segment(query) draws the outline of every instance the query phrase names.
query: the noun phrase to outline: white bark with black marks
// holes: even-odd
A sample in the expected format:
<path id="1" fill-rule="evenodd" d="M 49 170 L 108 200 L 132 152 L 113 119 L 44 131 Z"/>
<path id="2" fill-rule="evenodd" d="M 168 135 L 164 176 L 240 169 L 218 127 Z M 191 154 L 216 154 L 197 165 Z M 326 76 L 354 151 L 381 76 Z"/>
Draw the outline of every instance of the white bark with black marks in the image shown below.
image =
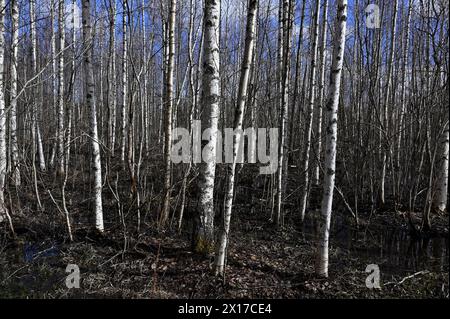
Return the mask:
<path id="1" fill-rule="evenodd" d="M 122 33 L 123 40 L 122 55 L 122 74 L 121 83 L 122 89 L 121 112 L 121 161 L 124 162 L 125 160 L 125 154 L 127 134 L 127 84 L 128 56 L 128 36 L 127 25 L 128 23 L 127 0 L 123 0 L 122 11 Z"/>
<path id="2" fill-rule="evenodd" d="M 344 56 L 347 19 L 347 0 L 338 0 L 335 37 L 334 42 L 333 55 L 329 90 L 327 104 L 327 125 L 326 138 L 325 161 L 324 165 L 325 169 L 323 188 L 323 194 L 321 208 L 319 235 L 317 253 L 316 274 L 324 277 L 328 277 L 329 254 L 329 240 L 334 187 L 335 183 L 337 140 L 338 109 L 341 83 L 341 78 Z"/>
<path id="3" fill-rule="evenodd" d="M 64 113 L 64 61 L 65 39 L 65 18 L 64 16 L 65 12 L 64 8 L 65 8 L 64 0 L 59 0 L 58 9 L 59 47 L 60 55 L 59 53 L 58 68 L 58 117 L 57 140 L 57 150 L 58 174 L 63 177 L 64 173 L 64 154 L 65 156 L 64 147 L 64 128 L 65 124 Z"/>
<path id="4" fill-rule="evenodd" d="M 92 61 L 93 47 L 93 41 L 91 27 L 90 11 L 91 1 L 89 0 L 83 0 L 82 5 L 83 38 L 83 51 L 84 71 L 86 90 L 86 102 L 89 110 L 90 120 L 90 138 L 92 145 L 92 154 L 94 177 L 94 185 L 93 192 L 94 200 L 95 226 L 98 231 L 103 232 L 104 230 L 102 203 L 102 179 L 101 164 L 100 147 L 98 137 L 97 116 L 95 98 L 95 91 L 94 78 Z"/>
<path id="5" fill-rule="evenodd" d="M 7 162 L 6 139 L 6 117 L 5 106 L 4 83 L 4 54 L 5 50 L 4 25 L 4 14 L 6 10 L 2 10 L 5 6 L 5 0 L 0 0 L 0 222 L 2 222 L 7 215 L 7 210 L 4 199 L 4 194 L 6 179 Z"/>
<path id="6" fill-rule="evenodd" d="M 10 129 L 11 161 L 12 181 L 15 186 L 20 186 L 21 180 L 19 165 L 19 153 L 17 135 L 17 88 L 18 74 L 17 70 L 18 62 L 19 38 L 19 19 L 18 0 L 11 0 L 11 22 L 12 30 L 11 53 L 10 75 L 11 79 L 10 90 Z"/>
<path id="7" fill-rule="evenodd" d="M 310 87 L 308 99 L 307 115 L 305 135 L 305 146 L 303 160 L 303 172 L 304 176 L 302 194 L 301 193 L 300 214 L 301 222 L 303 222 L 305 217 L 309 191 L 309 181 L 310 157 L 312 133 L 314 104 L 316 88 L 317 84 L 316 77 L 318 43 L 319 27 L 320 5 L 320 0 L 315 0 L 314 18 L 313 26 L 311 52 L 310 50 L 311 57 L 311 61 L 309 79 Z"/>
<path id="8" fill-rule="evenodd" d="M 233 161 L 228 167 L 227 185 L 222 223 L 218 226 L 220 227 L 216 253 L 215 262 L 215 271 L 217 275 L 223 275 L 225 269 L 226 259 L 226 254 L 228 243 L 233 201 L 237 156 L 239 148 L 244 146 L 241 134 L 237 134 L 233 141 Z M 241 131 L 243 124 L 245 104 L 247 100 L 247 95 L 250 71 L 254 48 L 256 27 L 256 15 L 258 4 L 258 0 L 249 0 L 245 44 L 240 80 L 238 91 L 238 103 L 235 111 L 234 126 L 234 130 Z"/>
<path id="9" fill-rule="evenodd" d="M 165 165 L 164 188 L 164 200 L 163 207 L 160 218 L 160 224 L 161 226 L 165 224 L 169 216 L 170 209 L 171 169 L 171 161 L 170 157 L 172 134 L 172 119 L 174 94 L 173 90 L 174 84 L 174 69 L 175 47 L 175 30 L 176 8 L 177 3 L 176 0 L 171 0 L 168 25 L 168 47 L 166 61 L 167 61 L 165 83 L 165 99 L 164 103 L 165 109 L 165 132 L 164 139 L 165 137 L 164 156 Z"/>
<path id="10" fill-rule="evenodd" d="M 220 71 L 219 67 L 220 63 L 219 46 L 220 12 L 221 0 L 205 0 L 204 4 L 205 8 L 204 13 L 203 29 L 204 33 L 202 88 L 201 103 L 203 107 L 202 120 L 202 127 L 210 129 L 209 143 L 203 148 L 203 161 L 200 165 L 199 187 L 200 191 L 198 207 L 194 222 L 193 245 L 193 250 L 202 253 L 209 253 L 213 250 L 214 236 L 214 189 L 216 162 L 217 132 L 218 126 L 220 95 Z"/>
<path id="11" fill-rule="evenodd" d="M 449 124 L 447 121 L 440 143 L 440 153 L 439 164 L 437 172 L 436 187 L 436 194 L 435 192 L 433 207 L 434 205 L 435 210 L 442 212 L 446 211 L 447 207 L 448 189 L 448 181 L 449 159 Z"/>

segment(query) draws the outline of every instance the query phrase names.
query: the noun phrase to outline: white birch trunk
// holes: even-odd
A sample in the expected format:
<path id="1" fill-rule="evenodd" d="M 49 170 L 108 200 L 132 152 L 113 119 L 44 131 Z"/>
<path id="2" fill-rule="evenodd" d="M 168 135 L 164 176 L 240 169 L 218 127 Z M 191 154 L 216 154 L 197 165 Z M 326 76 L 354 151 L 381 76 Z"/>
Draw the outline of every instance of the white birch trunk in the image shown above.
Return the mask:
<path id="1" fill-rule="evenodd" d="M 5 106 L 4 83 L 4 46 L 5 42 L 4 37 L 4 12 L 5 2 L 4 0 L 0 0 L 0 223 L 6 218 L 8 212 L 4 200 L 4 192 L 6 180 L 7 159 L 6 144 L 6 117 Z"/>
<path id="2" fill-rule="evenodd" d="M 434 201 L 433 205 L 435 209 L 440 212 L 444 212 L 447 208 L 448 184 L 449 155 L 449 124 L 447 121 L 440 145 L 441 152 L 438 170 L 437 173 L 436 188 L 436 192 L 434 197 Z"/>
<path id="3" fill-rule="evenodd" d="M 199 187 L 200 191 L 198 212 L 195 217 L 194 225 L 193 250 L 202 253 L 208 253 L 213 250 L 214 236 L 214 186 L 216 162 L 216 151 L 217 133 L 219 113 L 220 91 L 220 72 L 219 68 L 220 62 L 219 50 L 220 10 L 221 0 L 205 0 L 204 22 L 204 33 L 202 89 L 202 101 L 203 107 L 202 122 L 202 126 L 211 129 L 209 143 L 203 148 L 203 154 L 207 156 L 200 165 Z"/>
<path id="4" fill-rule="evenodd" d="M 174 68 L 175 46 L 175 35 L 174 37 L 175 30 L 176 8 L 176 0 L 171 0 L 168 25 L 168 47 L 166 61 L 167 63 L 165 77 L 166 75 L 165 84 L 166 87 L 165 92 L 165 99 L 164 103 L 165 109 L 165 131 L 164 140 L 165 144 L 164 149 L 165 173 L 164 182 L 164 201 L 160 219 L 160 225 L 164 225 L 168 219 L 170 208 L 171 169 L 171 162 L 170 157 L 172 133 L 172 118 L 174 94 L 173 92 L 174 80 Z"/>
<path id="5" fill-rule="evenodd" d="M 19 163 L 19 157 L 17 135 L 17 82 L 18 78 L 17 67 L 18 58 L 19 38 L 19 19 L 18 0 L 12 0 L 11 5 L 11 14 L 12 36 L 11 61 L 10 70 L 11 81 L 10 94 L 10 104 L 11 108 L 10 113 L 10 128 L 11 150 L 11 161 L 12 181 L 15 186 L 20 186 L 21 182 Z"/>
<path id="6" fill-rule="evenodd" d="M 51 0 L 50 4 L 51 38 L 50 43 L 51 41 L 51 47 L 52 75 L 51 79 L 52 83 L 52 107 L 54 112 L 54 117 L 56 120 L 57 116 L 56 112 L 57 106 L 57 99 L 58 95 L 57 90 L 57 74 L 56 51 L 56 40 L 54 24 L 54 11 L 55 1 Z M 55 140 L 52 144 L 51 155 L 50 153 L 49 164 L 50 168 L 53 168 L 55 163 L 57 144 L 57 134 L 58 132 L 56 128 L 55 135 Z"/>
<path id="7" fill-rule="evenodd" d="M 328 0 L 325 0 L 323 6 L 323 11 L 321 36 L 322 42 L 320 50 L 320 64 L 321 70 L 320 72 L 318 98 L 319 99 L 317 107 L 317 148 L 314 172 L 313 175 L 313 183 L 318 186 L 320 182 L 320 168 L 322 148 L 322 120 L 323 112 L 324 90 L 325 79 L 326 59 L 327 28 L 327 18 Z"/>
<path id="8" fill-rule="evenodd" d="M 341 78 L 344 56 L 347 15 L 347 0 L 338 0 L 338 5 L 336 21 L 336 27 L 334 43 L 332 65 L 328 98 L 326 106 L 328 118 L 325 158 L 325 171 L 323 189 L 323 195 L 321 209 L 319 236 L 317 255 L 316 274 L 324 277 L 328 277 L 328 268 L 329 258 L 328 253 L 332 206 L 335 181 L 336 158 L 337 140 L 337 120 L 340 91 Z"/>
<path id="9" fill-rule="evenodd" d="M 69 166 L 70 158 L 70 154 L 72 145 L 71 141 L 72 131 L 72 120 L 76 104 L 76 58 L 77 60 L 76 53 L 76 26 L 75 22 L 76 8 L 76 0 L 72 0 L 72 21 L 71 19 L 72 27 L 72 59 L 71 64 L 72 62 L 71 93 L 71 108 L 68 112 L 68 118 L 66 139 L 67 143 L 65 147 L 65 159 L 66 179 L 67 177 L 67 171 Z"/>
<path id="10" fill-rule="evenodd" d="M 110 110 L 110 125 L 109 138 L 111 154 L 113 157 L 115 152 L 116 128 L 116 121 L 117 123 L 116 114 L 117 103 L 116 78 L 116 68 L 115 45 L 115 40 L 116 4 L 115 0 L 112 0 L 110 6 L 111 4 L 110 13 L 110 26 L 109 30 L 110 34 L 109 49 L 109 68 L 108 91 L 108 103 Z"/>
<path id="11" fill-rule="evenodd" d="M 58 11 L 59 44 L 59 49 L 60 51 L 58 63 L 58 118 L 57 141 L 58 174 L 61 176 L 65 175 L 64 174 L 64 131 L 64 65 L 64 60 L 65 38 L 65 24 L 64 20 L 65 8 L 64 0 L 59 0 Z"/>
<path id="12" fill-rule="evenodd" d="M 234 125 L 235 130 L 241 131 L 243 126 L 244 110 L 247 99 L 247 95 L 250 71 L 253 54 L 256 31 L 256 13 L 258 5 L 258 0 L 249 0 L 245 44 L 244 51 L 238 95 L 238 104 L 235 112 Z M 241 142 L 242 134 L 238 134 L 234 139 L 233 144 L 233 163 L 228 166 L 227 188 L 225 195 L 225 200 L 223 218 L 220 228 L 215 261 L 215 269 L 216 275 L 223 275 L 225 268 L 226 252 L 228 244 L 229 233 L 232 210 L 237 156 L 240 145 L 243 146 Z"/>
<path id="13" fill-rule="evenodd" d="M 281 43 L 283 47 L 278 49 L 283 52 L 279 54 L 282 56 L 281 73 L 280 83 L 281 91 L 281 100 L 279 122 L 280 128 L 280 132 L 278 150 L 278 167 L 277 174 L 276 221 L 275 220 L 277 226 L 283 226 L 282 200 L 284 169 L 286 130 L 286 126 L 288 113 L 289 95 L 290 60 L 291 42 L 291 30 L 292 12 L 293 6 L 292 1 L 287 0 L 283 0 L 282 8 L 283 12 L 282 25 L 282 39 Z"/>
<path id="14" fill-rule="evenodd" d="M 306 128 L 305 145 L 303 164 L 304 183 L 301 198 L 301 203 L 300 212 L 301 220 L 303 223 L 305 216 L 308 196 L 309 182 L 309 169 L 310 155 L 312 131 L 314 105 L 316 85 L 316 79 L 317 59 L 319 27 L 320 5 L 320 0 L 314 0 L 316 1 L 312 35 L 311 58 L 311 64 L 309 77 L 310 87 L 308 99 L 307 118 Z"/>
<path id="15" fill-rule="evenodd" d="M 36 99 L 33 101 L 32 122 L 32 129 L 33 143 L 37 143 L 37 147 L 39 164 L 41 171 L 45 171 L 46 169 L 45 160 L 42 142 L 38 120 L 38 109 Z M 36 26 L 36 11 L 35 13 L 36 0 L 30 0 L 30 17 L 31 39 L 31 52 L 32 76 L 35 76 L 37 73 L 37 49 Z M 34 87 L 31 91 L 35 92 Z M 34 92 L 32 95 L 35 96 Z"/>
<path id="16" fill-rule="evenodd" d="M 127 128 L 126 126 L 127 118 L 127 111 L 126 113 L 127 105 L 127 81 L 128 53 L 127 48 L 128 44 L 127 33 L 127 0 L 123 0 L 122 13 L 123 49 L 122 64 L 122 90 L 121 113 L 121 161 L 123 162 L 125 159 L 125 155 L 127 132 L 126 133 Z"/>
<path id="17" fill-rule="evenodd" d="M 94 86 L 94 78 L 92 61 L 93 47 L 93 42 L 91 30 L 90 13 L 91 0 L 83 0 L 82 7 L 83 35 L 83 42 L 84 46 L 83 50 L 84 70 L 86 89 L 86 102 L 89 109 L 90 121 L 90 130 L 93 154 L 92 153 L 94 176 L 95 224 L 96 229 L 101 232 L 104 232 L 102 205 L 102 179 L 101 166 L 100 147 L 98 139 L 97 117 L 96 110 Z"/>

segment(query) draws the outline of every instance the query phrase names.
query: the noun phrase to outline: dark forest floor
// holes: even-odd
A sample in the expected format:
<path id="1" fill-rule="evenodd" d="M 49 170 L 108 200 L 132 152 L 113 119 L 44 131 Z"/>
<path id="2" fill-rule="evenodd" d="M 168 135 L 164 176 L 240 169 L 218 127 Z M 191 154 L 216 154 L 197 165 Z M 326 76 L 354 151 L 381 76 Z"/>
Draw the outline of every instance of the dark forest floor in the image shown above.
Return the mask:
<path id="1" fill-rule="evenodd" d="M 193 208 L 190 200 L 187 210 L 185 226 L 180 234 L 174 230 L 157 232 L 151 217 L 156 215 L 156 207 L 145 214 L 139 235 L 135 228 L 135 210 L 126 210 L 125 230 L 117 214 L 116 204 L 110 194 L 104 196 L 105 234 L 101 236 L 87 227 L 93 224 L 88 200 L 80 195 L 83 185 L 68 185 L 69 206 L 74 230 L 74 242 L 69 242 L 63 216 L 57 211 L 46 193 L 41 193 L 45 210 L 40 212 L 25 204 L 33 202 L 33 191 L 22 192 L 20 196 L 21 207 L 12 214 L 17 237 L 13 239 L 6 223 L 0 224 L 0 298 L 242 298 L 449 298 L 449 225 L 448 214 L 432 215 L 433 231 L 420 238 L 412 237 L 404 214 L 390 211 L 361 214 L 359 229 L 353 227 L 353 220 L 343 208 L 333 212 L 330 248 L 330 278 L 317 280 L 314 275 L 314 211 L 309 211 L 306 223 L 302 226 L 298 224 L 294 205 L 286 205 L 285 228 L 277 231 L 270 222 L 265 203 L 254 206 L 251 191 L 240 186 L 233 214 L 231 236 L 228 254 L 228 264 L 225 279 L 214 277 L 211 271 L 212 257 L 203 257 L 190 252 L 190 234 L 189 216 Z M 67 264 L 78 264 L 81 275 L 81 288 L 69 290 L 65 284 Z M 367 289 L 365 282 L 368 275 L 365 271 L 368 264 L 379 264 L 382 289 Z M 416 223 L 420 224 L 420 213 L 412 215 Z M 246 185 L 246 181 L 241 179 L 241 185 Z"/>
<path id="2" fill-rule="evenodd" d="M 81 229 L 75 231 L 75 240 L 72 244 L 66 240 L 41 237 L 39 232 L 45 225 L 34 225 L 18 228 L 18 239 L 2 238 L 0 258 L 0 297 L 63 298 L 70 297 L 93 298 L 393 298 L 448 298 L 448 232 L 429 240 L 432 244 L 427 247 L 422 239 L 410 244 L 400 229 L 389 244 L 386 236 L 384 247 L 380 247 L 380 234 L 370 226 L 368 232 L 372 240 L 350 239 L 350 243 L 339 238 L 334 227 L 330 255 L 330 279 L 315 279 L 313 270 L 314 260 L 313 237 L 289 225 L 282 231 L 275 231 L 272 225 L 256 214 L 244 213 L 235 221 L 230 245 L 227 273 L 224 281 L 211 275 L 210 267 L 213 260 L 190 253 L 188 235 L 169 232 L 162 234 L 150 229 L 143 231 L 139 238 L 130 239 L 124 252 L 124 240 L 119 231 L 109 231 L 103 236 Z M 380 264 L 382 290 L 371 290 L 365 287 L 365 268 L 369 263 Z M 81 268 L 81 289 L 67 289 L 65 283 L 67 264 L 76 264 Z M 372 225 L 382 224 L 386 217 L 375 215 Z M 430 271 L 405 280 L 397 285 L 403 278 L 420 271 Z M 404 252 L 405 245 L 411 246 Z"/>

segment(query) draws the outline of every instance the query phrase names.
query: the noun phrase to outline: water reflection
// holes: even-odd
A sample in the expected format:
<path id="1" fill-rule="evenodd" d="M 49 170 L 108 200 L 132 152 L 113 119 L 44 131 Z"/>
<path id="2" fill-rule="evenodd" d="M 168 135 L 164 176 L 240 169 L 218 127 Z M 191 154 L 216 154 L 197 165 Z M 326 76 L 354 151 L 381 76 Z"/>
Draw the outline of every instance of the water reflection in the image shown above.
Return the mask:
<path id="1" fill-rule="evenodd" d="M 385 273 L 395 275 L 427 270 L 437 272 L 445 272 L 449 270 L 449 237 L 415 238 L 410 235 L 407 229 L 392 228 L 387 226 L 380 231 L 373 227 L 357 230 L 349 225 L 348 221 L 336 215 L 332 220 L 331 237 L 331 245 L 347 251 L 359 259 L 365 261 L 369 264 L 377 264 L 381 267 Z M 303 230 L 304 238 L 312 240 L 316 237 L 317 231 L 317 224 L 314 218 L 309 218 L 303 226 Z"/>

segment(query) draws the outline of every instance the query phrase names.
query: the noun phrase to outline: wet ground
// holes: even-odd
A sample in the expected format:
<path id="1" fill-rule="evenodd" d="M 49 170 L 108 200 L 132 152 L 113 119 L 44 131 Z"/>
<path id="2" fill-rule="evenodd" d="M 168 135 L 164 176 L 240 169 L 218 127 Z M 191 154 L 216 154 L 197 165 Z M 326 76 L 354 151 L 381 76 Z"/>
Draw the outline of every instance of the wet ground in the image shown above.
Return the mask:
<path id="1" fill-rule="evenodd" d="M 46 221 L 44 216 L 17 225 L 18 237 L 14 239 L 4 234 L 0 243 L 0 297 L 63 298 L 68 297 L 99 298 L 449 298 L 448 270 L 449 256 L 448 216 L 436 216 L 432 222 L 440 231 L 418 238 L 411 235 L 402 216 L 392 213 L 376 214 L 372 216 L 362 216 L 360 228 L 356 229 L 344 213 L 336 213 L 333 217 L 330 250 L 330 276 L 327 280 L 314 277 L 314 257 L 315 225 L 313 213 L 303 227 L 296 225 L 295 218 L 287 219 L 284 230 L 276 230 L 268 220 L 268 216 L 255 210 L 247 211 L 244 205 L 234 216 L 230 243 L 227 272 L 224 281 L 211 275 L 212 259 L 192 254 L 189 249 L 189 226 L 180 234 L 170 231 L 158 234 L 150 224 L 138 236 L 131 230 L 125 232 L 118 226 L 107 227 L 108 231 L 103 237 L 81 226 L 76 227 L 74 243 L 69 243 L 63 227 Z M 67 275 L 65 271 L 68 264 L 77 264 L 80 270 L 81 284 L 79 289 L 68 289 L 65 284 Z M 379 266 L 381 289 L 369 289 L 366 285 L 366 268 L 369 264 Z"/>

